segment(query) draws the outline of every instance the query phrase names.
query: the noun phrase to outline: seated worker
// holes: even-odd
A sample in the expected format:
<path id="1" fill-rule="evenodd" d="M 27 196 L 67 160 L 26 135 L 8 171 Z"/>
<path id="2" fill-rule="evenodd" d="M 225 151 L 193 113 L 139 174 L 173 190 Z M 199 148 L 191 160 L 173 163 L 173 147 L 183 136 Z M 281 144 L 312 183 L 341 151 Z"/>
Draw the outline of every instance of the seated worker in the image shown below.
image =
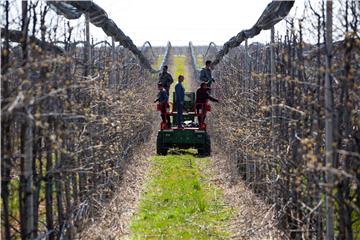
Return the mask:
<path id="1" fill-rule="evenodd" d="M 176 109 L 177 113 L 176 120 L 178 128 L 183 128 L 182 124 L 183 122 L 183 110 L 184 104 L 185 90 L 182 84 L 183 80 L 184 82 L 184 77 L 183 75 L 179 75 L 178 78 L 178 82 L 175 87 L 175 91 Z"/>
<path id="2" fill-rule="evenodd" d="M 215 98 L 210 96 L 209 93 L 210 88 L 207 86 L 207 82 L 202 82 L 200 86 L 201 87 L 197 89 L 196 94 L 196 99 L 195 103 L 197 112 L 199 114 L 198 116 L 199 126 L 201 127 L 205 120 L 206 114 L 207 108 L 206 110 L 206 105 L 208 101 L 208 100 L 216 102 L 219 102 L 219 100 Z"/>
<path id="3" fill-rule="evenodd" d="M 161 114 L 161 116 L 163 123 L 166 123 L 168 128 L 172 127 L 171 126 L 170 120 L 170 116 L 168 115 L 166 115 L 166 108 L 169 106 L 168 101 L 169 98 L 168 97 L 166 90 L 160 82 L 158 85 L 159 94 L 158 92 L 157 98 L 154 102 L 154 103 L 159 102 Z"/>

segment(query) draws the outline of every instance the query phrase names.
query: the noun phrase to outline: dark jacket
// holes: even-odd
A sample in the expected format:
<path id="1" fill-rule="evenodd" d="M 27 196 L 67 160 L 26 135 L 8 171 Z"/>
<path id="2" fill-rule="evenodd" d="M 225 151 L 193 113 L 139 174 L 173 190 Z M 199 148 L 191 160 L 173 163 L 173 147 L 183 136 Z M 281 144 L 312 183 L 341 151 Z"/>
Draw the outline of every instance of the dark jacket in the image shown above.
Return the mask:
<path id="1" fill-rule="evenodd" d="M 218 102 L 218 99 L 211 97 L 208 92 L 210 90 L 207 88 L 198 88 L 196 92 L 196 103 L 206 103 L 207 101 L 208 100 L 216 102 Z"/>
<path id="2" fill-rule="evenodd" d="M 184 102 L 185 92 L 185 90 L 182 84 L 183 83 L 178 82 L 175 87 L 175 97 L 176 97 L 175 99 L 177 103 L 179 103 Z"/>
<path id="3" fill-rule="evenodd" d="M 153 102 L 159 102 L 161 104 L 167 103 L 168 101 L 168 96 L 166 91 L 164 88 L 160 91 L 159 92 L 157 96 L 157 99 Z"/>
<path id="4" fill-rule="evenodd" d="M 167 72 L 161 72 L 159 75 L 159 81 L 163 86 L 163 87 L 167 88 L 171 86 L 170 85 L 173 83 L 173 79 L 171 75 Z"/>
<path id="5" fill-rule="evenodd" d="M 202 70 L 200 72 L 200 80 L 204 82 L 208 82 L 208 83 L 210 86 L 213 81 L 214 83 L 214 79 L 212 78 L 212 74 L 210 69 L 206 68 L 202 68 Z"/>

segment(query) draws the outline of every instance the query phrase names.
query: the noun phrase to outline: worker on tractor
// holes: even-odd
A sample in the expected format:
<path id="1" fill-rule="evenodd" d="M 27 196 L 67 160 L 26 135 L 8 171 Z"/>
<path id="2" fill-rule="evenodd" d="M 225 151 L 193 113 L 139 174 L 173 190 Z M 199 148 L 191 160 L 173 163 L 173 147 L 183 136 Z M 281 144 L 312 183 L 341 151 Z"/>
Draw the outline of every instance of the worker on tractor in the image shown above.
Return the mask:
<path id="1" fill-rule="evenodd" d="M 207 82 L 208 87 L 210 88 L 212 83 L 216 81 L 212 78 L 212 75 L 211 70 L 212 72 L 211 65 L 212 61 L 208 60 L 205 63 L 205 67 L 201 69 L 200 74 L 200 80 L 203 82 Z"/>
<path id="2" fill-rule="evenodd" d="M 168 67 L 166 64 L 164 67 L 163 65 L 162 71 L 159 75 L 159 81 L 166 90 L 168 96 L 169 96 L 169 92 L 170 86 L 173 82 L 173 79 L 170 73 L 166 72 L 168 71 Z"/>
<path id="3" fill-rule="evenodd" d="M 204 124 L 206 116 L 206 112 L 208 111 L 208 103 L 207 105 L 208 100 L 216 102 L 219 102 L 219 100 L 211 96 L 210 96 L 209 92 L 210 88 L 208 87 L 207 82 L 202 82 L 200 86 L 201 87 L 197 89 L 196 93 L 196 97 L 195 106 L 198 118 L 199 126 L 200 128 L 204 128 Z"/>
<path id="4" fill-rule="evenodd" d="M 168 99 L 169 99 L 165 89 L 161 83 L 159 83 L 158 86 L 159 94 L 158 92 L 157 98 L 154 102 L 154 103 L 159 102 L 158 107 L 158 109 L 161 113 L 162 122 L 162 126 L 169 128 L 171 127 L 170 117 L 171 116 L 167 114 L 167 110 L 169 107 Z"/>
<path id="5" fill-rule="evenodd" d="M 183 128 L 182 124 L 183 122 L 183 111 L 185 94 L 185 90 L 182 84 L 183 80 L 184 82 L 184 77 L 183 75 L 179 75 L 178 78 L 178 82 L 175 86 L 175 98 L 177 115 L 176 116 L 176 120 L 178 128 Z"/>

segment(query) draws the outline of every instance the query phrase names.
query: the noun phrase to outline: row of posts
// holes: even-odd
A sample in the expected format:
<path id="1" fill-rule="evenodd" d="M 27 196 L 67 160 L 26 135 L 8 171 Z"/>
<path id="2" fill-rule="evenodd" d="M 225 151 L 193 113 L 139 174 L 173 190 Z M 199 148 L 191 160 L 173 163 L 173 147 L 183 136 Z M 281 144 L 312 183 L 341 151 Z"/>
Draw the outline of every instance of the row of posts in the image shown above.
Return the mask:
<path id="1" fill-rule="evenodd" d="M 333 99 L 331 87 L 332 78 L 331 73 L 331 61 L 333 40 L 332 37 L 332 13 L 333 5 L 332 1 L 327 1 L 326 4 L 326 47 L 327 45 L 326 62 L 325 85 L 324 89 L 325 109 L 325 155 L 326 165 L 331 168 L 334 166 L 333 147 L 333 112 L 332 99 Z M 276 121 L 276 101 L 277 97 L 276 92 L 276 71 L 274 47 L 275 43 L 274 30 L 273 26 L 270 31 L 270 81 L 271 103 L 271 122 L 272 130 L 271 135 L 272 157 L 271 162 L 277 162 L 278 151 L 277 148 Z M 334 239 L 334 207 L 330 195 L 325 191 L 324 205 L 326 210 L 326 239 Z M 245 44 L 245 69 L 246 73 L 244 79 L 244 85 L 245 89 L 251 89 L 251 79 L 250 74 L 251 74 L 249 54 L 248 51 L 248 42 L 246 39 Z M 256 174 L 256 162 L 246 158 L 245 160 L 246 168 L 246 181 L 250 182 L 252 178 L 257 179 L 252 175 Z M 329 185 L 333 185 L 334 177 L 330 171 L 327 171 L 325 178 L 325 182 Z M 274 199 L 276 196 L 276 190 L 272 189 L 273 196 L 270 196 Z M 276 179 L 276 173 L 273 171 L 272 175 L 273 179 Z"/>
<path id="2" fill-rule="evenodd" d="M 91 75 L 92 61 L 92 54 L 90 40 L 90 18 L 88 13 L 86 13 L 85 16 L 85 39 L 84 60 L 85 64 L 84 73 L 84 77 L 88 77 Z M 112 61 L 109 78 L 109 88 L 110 88 L 115 85 L 118 81 L 117 82 L 116 65 L 116 58 L 117 58 L 115 46 L 115 40 L 113 36 L 112 38 L 112 42 L 111 46 L 112 50 Z"/>

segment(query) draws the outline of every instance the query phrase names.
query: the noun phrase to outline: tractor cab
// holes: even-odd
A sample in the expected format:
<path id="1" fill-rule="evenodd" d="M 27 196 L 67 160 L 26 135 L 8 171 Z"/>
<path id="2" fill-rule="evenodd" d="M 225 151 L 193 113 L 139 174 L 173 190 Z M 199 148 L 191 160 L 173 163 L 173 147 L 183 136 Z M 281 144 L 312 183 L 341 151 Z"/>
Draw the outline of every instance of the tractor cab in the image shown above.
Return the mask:
<path id="1" fill-rule="evenodd" d="M 170 118 L 170 124 L 165 122 L 161 122 L 157 138 L 157 154 L 165 156 L 170 148 L 178 148 L 183 149 L 194 148 L 198 150 L 199 155 L 209 156 L 211 152 L 211 148 L 210 137 L 206 130 L 206 125 L 204 121 L 206 113 L 210 111 L 210 106 L 207 104 L 195 104 L 195 92 L 186 92 L 184 101 L 183 118 L 184 119 L 183 128 L 178 128 L 177 126 L 176 117 L 177 113 L 175 108 L 176 104 L 175 93 L 173 93 L 173 99 L 172 104 L 169 105 L 166 113 Z M 158 110 L 162 109 L 158 105 Z"/>

